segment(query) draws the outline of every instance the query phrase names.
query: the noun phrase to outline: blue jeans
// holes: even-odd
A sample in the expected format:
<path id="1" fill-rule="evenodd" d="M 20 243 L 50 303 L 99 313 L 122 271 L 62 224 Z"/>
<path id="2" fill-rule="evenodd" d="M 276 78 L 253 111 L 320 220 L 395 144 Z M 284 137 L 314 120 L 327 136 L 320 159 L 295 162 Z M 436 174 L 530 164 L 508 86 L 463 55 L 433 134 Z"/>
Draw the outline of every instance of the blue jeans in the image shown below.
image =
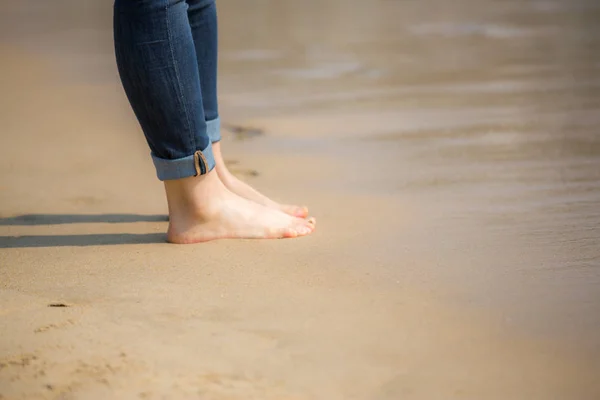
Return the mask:
<path id="1" fill-rule="evenodd" d="M 146 138 L 159 180 L 177 179 L 206 174 L 214 168 L 215 162 L 211 144 L 220 140 L 220 125 L 217 96 L 217 20 L 215 0 L 114 0 L 114 39 L 117 64 L 123 87 Z"/>

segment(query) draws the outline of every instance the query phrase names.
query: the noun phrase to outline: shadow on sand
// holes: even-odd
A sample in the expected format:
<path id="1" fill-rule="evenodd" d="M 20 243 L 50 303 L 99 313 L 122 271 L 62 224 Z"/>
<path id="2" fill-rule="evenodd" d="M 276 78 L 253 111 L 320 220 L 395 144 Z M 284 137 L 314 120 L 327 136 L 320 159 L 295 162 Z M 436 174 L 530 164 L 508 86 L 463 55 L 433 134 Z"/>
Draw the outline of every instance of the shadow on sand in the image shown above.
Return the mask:
<path id="1" fill-rule="evenodd" d="M 0 236 L 0 248 L 20 248 L 43 247 L 72 246 L 88 246 L 130 244 L 144 244 L 165 242 L 167 236 L 163 233 L 132 234 L 124 233 L 115 234 L 93 234 L 71 235 L 35 235 L 13 236 Z M 146 222 L 167 222 L 169 218 L 165 215 L 108 214 L 28 214 L 11 217 L 0 218 L 0 226 L 27 226 L 90 223 L 123 223 Z"/>
<path id="2" fill-rule="evenodd" d="M 11 217 L 0 218 L 0 226 L 17 226 L 48 225 L 83 223 L 123 223 L 146 222 L 159 222 L 168 221 L 168 216 L 164 215 L 147 215 L 125 214 L 27 214 Z"/>

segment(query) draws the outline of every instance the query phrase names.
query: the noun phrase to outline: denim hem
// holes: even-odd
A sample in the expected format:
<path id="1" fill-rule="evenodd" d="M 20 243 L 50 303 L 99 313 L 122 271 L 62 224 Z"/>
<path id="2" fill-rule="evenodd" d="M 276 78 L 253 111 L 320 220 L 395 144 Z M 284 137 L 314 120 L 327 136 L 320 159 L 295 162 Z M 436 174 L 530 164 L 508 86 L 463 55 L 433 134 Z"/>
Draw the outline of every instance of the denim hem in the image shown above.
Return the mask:
<path id="1" fill-rule="evenodd" d="M 221 140 L 220 117 L 218 117 L 212 120 L 206 121 L 206 124 L 207 134 L 209 138 L 211 143 L 213 143 L 217 142 Z"/>
<path id="2" fill-rule="evenodd" d="M 194 176 L 203 175 L 211 171 L 215 166 L 215 161 L 212 149 L 212 145 L 210 142 L 208 147 L 203 150 L 198 151 L 191 155 L 181 158 L 172 160 L 159 158 L 152 154 L 152 159 L 156 169 L 158 179 L 162 181 L 167 180 L 180 179 Z"/>

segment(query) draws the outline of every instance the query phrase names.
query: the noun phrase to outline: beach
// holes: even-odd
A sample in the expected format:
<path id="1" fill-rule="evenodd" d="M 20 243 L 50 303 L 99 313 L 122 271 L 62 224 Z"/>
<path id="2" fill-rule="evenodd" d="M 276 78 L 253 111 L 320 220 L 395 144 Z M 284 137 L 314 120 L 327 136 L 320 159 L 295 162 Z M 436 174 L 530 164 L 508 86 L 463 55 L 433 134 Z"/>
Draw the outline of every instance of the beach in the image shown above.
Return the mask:
<path id="1" fill-rule="evenodd" d="M 358 399 L 362 400 L 437 399 L 600 399 L 600 112 L 600 30 L 597 25 L 600 9 L 593 1 L 458 2 L 329 1 L 219 1 L 220 34 L 219 89 L 225 159 L 235 174 L 279 202 L 306 204 L 319 223 L 312 236 L 291 240 L 223 240 L 188 246 L 166 244 L 167 207 L 162 183 L 157 180 L 145 140 L 121 87 L 114 62 L 110 2 L 59 0 L 50 4 L 12 3 L 0 18 L 0 394 L 0 399 Z"/>

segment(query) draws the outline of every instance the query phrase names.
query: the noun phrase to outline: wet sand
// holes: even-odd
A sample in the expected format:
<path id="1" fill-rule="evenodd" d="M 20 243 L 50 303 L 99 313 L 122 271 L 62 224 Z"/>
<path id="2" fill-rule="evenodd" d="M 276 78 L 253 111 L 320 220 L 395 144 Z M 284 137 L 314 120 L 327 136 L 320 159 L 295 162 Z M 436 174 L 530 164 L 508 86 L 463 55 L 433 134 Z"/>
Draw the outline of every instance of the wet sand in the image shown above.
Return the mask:
<path id="1" fill-rule="evenodd" d="M 320 223 L 314 235 L 293 241 L 223 241 L 191 246 L 165 244 L 166 204 L 141 134 L 121 90 L 113 63 L 110 40 L 110 5 L 61 0 L 53 8 L 27 3 L 11 4 L 0 20 L 0 124 L 0 399 L 371 399 L 600 399 L 600 138 L 598 132 L 600 93 L 598 28 L 591 24 L 600 12 L 595 2 L 455 2 L 451 7 L 442 2 L 310 2 L 310 8 L 291 1 L 263 1 L 252 6 L 242 1 L 220 2 L 221 32 L 220 87 L 226 157 L 234 172 L 276 199 L 308 204 Z M 26 25 L 26 14 L 40 23 Z"/>

